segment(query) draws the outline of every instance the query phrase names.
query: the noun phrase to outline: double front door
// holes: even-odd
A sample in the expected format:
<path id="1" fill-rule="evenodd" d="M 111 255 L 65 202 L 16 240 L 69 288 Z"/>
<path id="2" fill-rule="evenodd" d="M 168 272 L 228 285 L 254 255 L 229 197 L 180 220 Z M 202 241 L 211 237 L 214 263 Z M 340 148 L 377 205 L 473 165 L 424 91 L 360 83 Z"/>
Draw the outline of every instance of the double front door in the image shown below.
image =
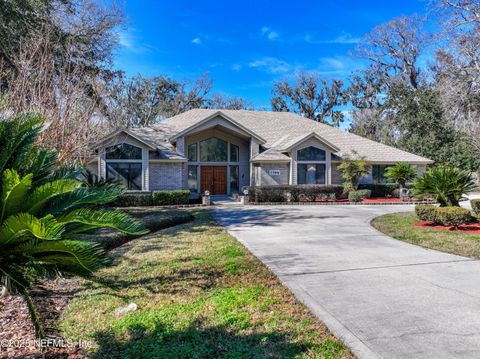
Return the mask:
<path id="1" fill-rule="evenodd" d="M 209 191 L 211 195 L 223 195 L 227 194 L 227 166 L 201 166 L 201 192 Z"/>

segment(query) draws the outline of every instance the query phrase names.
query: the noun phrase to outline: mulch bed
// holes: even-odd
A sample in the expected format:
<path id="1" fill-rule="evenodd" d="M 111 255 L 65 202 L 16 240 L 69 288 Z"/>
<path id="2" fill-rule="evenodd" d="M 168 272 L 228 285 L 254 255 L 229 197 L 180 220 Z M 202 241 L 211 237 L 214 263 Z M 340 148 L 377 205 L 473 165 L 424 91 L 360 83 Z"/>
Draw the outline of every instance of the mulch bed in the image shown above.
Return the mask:
<path id="1" fill-rule="evenodd" d="M 452 226 L 444 226 L 435 224 L 431 222 L 420 221 L 415 223 L 414 222 L 414 226 L 424 228 L 443 231 L 457 232 L 461 233 L 474 234 L 480 234 L 480 223 L 474 223 L 462 225 L 457 228 L 455 228 Z"/>
<path id="2" fill-rule="evenodd" d="M 390 197 L 388 198 L 368 198 L 364 199 L 360 202 L 351 202 L 347 199 L 327 200 L 308 201 L 292 202 L 251 202 L 248 204 L 255 205 L 328 205 L 343 204 L 347 205 L 370 204 L 377 204 L 381 205 L 396 204 L 432 204 L 436 202 L 430 200 L 422 201 L 414 199 L 403 201 L 400 198 Z"/>

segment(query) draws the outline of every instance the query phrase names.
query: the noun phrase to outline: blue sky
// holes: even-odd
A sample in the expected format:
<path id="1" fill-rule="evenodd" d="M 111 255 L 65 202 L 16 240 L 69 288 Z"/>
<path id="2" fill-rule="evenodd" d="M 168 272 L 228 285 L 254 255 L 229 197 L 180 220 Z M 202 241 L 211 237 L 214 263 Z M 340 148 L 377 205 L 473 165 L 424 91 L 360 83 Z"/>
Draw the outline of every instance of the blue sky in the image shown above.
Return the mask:
<path id="1" fill-rule="evenodd" d="M 291 78 L 295 71 L 316 71 L 325 79 L 346 79 L 351 72 L 363 66 L 363 62 L 348 55 L 360 38 L 374 27 L 397 16 L 424 12 L 428 2 L 420 0 L 406 0 L 264 1 L 184 1 L 180 0 L 162 1 L 127 0 L 125 7 L 128 25 L 119 32 L 120 47 L 116 52 L 114 62 L 116 67 L 125 71 L 129 77 L 138 74 L 145 76 L 167 75 L 180 80 L 196 78 L 207 72 L 214 82 L 213 91 L 233 96 L 241 96 L 258 108 L 269 108 L 273 81 Z"/>

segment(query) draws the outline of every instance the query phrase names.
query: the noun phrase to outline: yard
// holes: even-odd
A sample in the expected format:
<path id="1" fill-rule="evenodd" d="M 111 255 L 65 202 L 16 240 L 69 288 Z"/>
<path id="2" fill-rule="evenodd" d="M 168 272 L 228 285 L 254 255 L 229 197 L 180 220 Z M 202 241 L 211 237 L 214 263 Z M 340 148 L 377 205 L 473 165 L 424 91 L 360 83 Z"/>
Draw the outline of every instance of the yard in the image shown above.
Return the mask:
<path id="1" fill-rule="evenodd" d="M 424 247 L 455 254 L 480 259 L 480 235 L 436 230 L 417 227 L 412 225 L 419 220 L 413 212 L 403 213 L 388 214 L 375 218 L 371 223 L 376 229 L 385 234 L 394 238 Z"/>
<path id="2" fill-rule="evenodd" d="M 99 276 L 108 286 L 87 283 L 77 294 L 65 311 L 60 327 L 64 337 L 73 340 L 91 340 L 93 344 L 89 351 L 90 356 L 101 358 L 127 357 L 136 358 L 187 358 L 227 357 L 231 358 L 288 357 L 348 358 L 353 357 L 304 306 L 255 258 L 238 242 L 214 222 L 206 210 L 194 210 L 195 221 L 166 229 L 120 246 L 111 252 L 115 259 L 114 265 L 100 272 Z M 123 315 L 115 314 L 116 309 L 136 302 L 138 309 Z"/>

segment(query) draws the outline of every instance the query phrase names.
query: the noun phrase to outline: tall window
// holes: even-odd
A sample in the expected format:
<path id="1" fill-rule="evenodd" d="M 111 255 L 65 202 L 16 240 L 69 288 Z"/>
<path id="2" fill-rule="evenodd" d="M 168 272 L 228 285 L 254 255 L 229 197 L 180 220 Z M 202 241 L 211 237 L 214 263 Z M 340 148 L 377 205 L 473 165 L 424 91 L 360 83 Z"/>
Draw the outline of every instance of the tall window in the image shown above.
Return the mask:
<path id="1" fill-rule="evenodd" d="M 392 165 L 372 165 L 372 178 L 374 183 L 378 184 L 382 184 L 387 183 L 387 179 L 384 177 L 385 171 L 387 168 L 391 166 Z"/>
<path id="2" fill-rule="evenodd" d="M 188 165 L 188 186 L 190 191 L 193 192 L 198 192 L 198 166 L 196 165 Z"/>
<path id="3" fill-rule="evenodd" d="M 326 184 L 326 152 L 319 148 L 312 146 L 297 150 L 297 184 Z"/>
<path id="4" fill-rule="evenodd" d="M 117 182 L 122 184 L 129 190 L 142 190 L 142 163 L 112 162 L 107 162 L 106 171 L 107 171 L 106 175 L 108 179 L 112 179 Z"/>
<path id="5" fill-rule="evenodd" d="M 231 166 L 230 167 L 230 189 L 231 193 L 239 193 L 239 166 L 237 165 L 233 165 Z"/>
<path id="6" fill-rule="evenodd" d="M 298 184 L 325 184 L 326 174 L 326 164 L 298 164 L 297 168 L 297 172 L 298 178 L 297 180 Z"/>
<path id="7" fill-rule="evenodd" d="M 105 159 L 106 157 L 106 176 L 108 179 L 112 179 L 123 185 L 129 190 L 142 190 L 142 149 L 136 146 L 125 143 L 112 146 L 106 148 Z"/>
<path id="8" fill-rule="evenodd" d="M 206 140 L 200 141 L 200 161 L 205 162 L 228 162 L 228 144 L 226 141 L 213 137 Z"/>
<path id="9" fill-rule="evenodd" d="M 192 162 L 196 162 L 197 160 L 197 143 L 193 143 L 189 145 L 188 146 L 188 161 Z"/>
<path id="10" fill-rule="evenodd" d="M 239 148 L 238 146 L 234 144 L 230 144 L 230 162 L 238 162 L 239 160 Z"/>

